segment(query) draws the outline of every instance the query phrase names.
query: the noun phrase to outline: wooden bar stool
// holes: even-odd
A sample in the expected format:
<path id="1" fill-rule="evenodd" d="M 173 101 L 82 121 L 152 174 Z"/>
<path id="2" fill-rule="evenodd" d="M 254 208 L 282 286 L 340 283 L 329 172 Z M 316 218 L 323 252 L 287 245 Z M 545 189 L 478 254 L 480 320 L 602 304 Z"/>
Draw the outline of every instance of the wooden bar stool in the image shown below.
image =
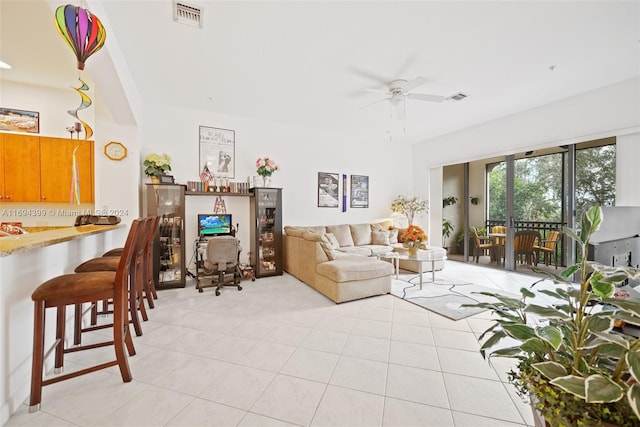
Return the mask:
<path id="1" fill-rule="evenodd" d="M 150 271 L 152 275 L 152 243 L 160 217 L 150 217 L 145 219 L 140 231 L 144 236 L 144 250 L 141 262 L 135 267 L 136 275 L 129 281 L 136 286 L 130 286 L 129 293 L 129 301 L 130 321 L 133 325 L 137 336 L 142 336 L 142 328 L 138 313 L 139 311 L 143 321 L 147 321 L 148 317 L 144 303 L 145 296 L 152 309 L 153 300 L 150 288 L 153 279 L 149 277 Z M 98 301 L 91 304 L 91 326 L 82 328 L 82 305 L 76 305 L 74 336 L 74 345 L 81 344 L 81 333 L 109 327 L 111 325 L 97 325 L 97 314 L 111 314 L 110 301 L 102 301 L 102 310 L 98 309 Z M 121 256 L 103 256 L 88 260 L 76 267 L 75 272 L 79 273 L 99 271 L 116 271 Z"/>
<path id="2" fill-rule="evenodd" d="M 140 228 L 144 221 L 137 219 L 131 225 L 117 271 L 67 274 L 55 277 L 41 284 L 32 294 L 34 305 L 34 326 L 30 404 L 29 412 L 35 412 L 41 407 L 42 387 L 112 366 L 118 365 L 124 382 L 130 382 L 132 379 L 125 347 L 130 355 L 136 355 L 127 319 L 129 277 L 133 274 L 136 253 L 141 254 L 145 243 L 141 237 Z M 65 323 L 66 319 L 65 310 L 66 306 L 92 302 L 107 299 L 113 299 L 113 340 L 69 349 L 64 348 Z M 43 379 L 45 355 L 44 345 L 45 339 L 45 309 L 57 307 L 56 340 L 51 350 L 55 349 L 55 372 L 62 371 L 65 352 L 78 351 L 113 345 L 115 353 L 115 360 L 47 379 Z"/>

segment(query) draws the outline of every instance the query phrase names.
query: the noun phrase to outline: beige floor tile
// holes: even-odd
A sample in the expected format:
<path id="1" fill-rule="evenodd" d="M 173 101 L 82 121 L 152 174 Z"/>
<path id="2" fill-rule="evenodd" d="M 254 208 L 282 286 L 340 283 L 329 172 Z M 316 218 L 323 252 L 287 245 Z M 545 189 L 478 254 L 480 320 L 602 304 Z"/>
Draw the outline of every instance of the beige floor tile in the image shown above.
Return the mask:
<path id="1" fill-rule="evenodd" d="M 372 320 L 362 319 L 356 319 L 354 323 L 350 333 L 356 335 L 360 335 L 372 337 L 377 338 L 390 339 L 392 334 L 392 324 L 388 322 Z"/>
<path id="2" fill-rule="evenodd" d="M 353 327 L 353 326 L 357 318 L 344 316 L 334 315 L 323 315 L 315 327 L 318 330 L 334 331 L 335 332 L 349 333 Z"/>
<path id="3" fill-rule="evenodd" d="M 402 341 L 423 344 L 430 345 L 434 345 L 434 341 L 431 328 L 423 326 L 412 325 L 393 322 L 391 339 L 397 341 Z"/>
<path id="4" fill-rule="evenodd" d="M 452 330 L 432 328 L 432 332 L 434 339 L 435 346 L 441 347 L 466 350 L 479 352 L 480 346 L 475 335 L 471 332 Z"/>
<path id="5" fill-rule="evenodd" d="M 447 409 L 449 408 L 449 404 L 442 374 L 440 372 L 411 367 L 389 364 L 387 382 L 386 396 L 418 403 L 421 403 Z"/>
<path id="6" fill-rule="evenodd" d="M 274 373 L 243 366 L 234 365 L 230 367 L 216 379 L 214 380 L 212 384 L 200 393 L 199 397 L 205 399 L 220 403 L 244 410 L 249 410 L 256 400 L 275 377 Z"/>
<path id="7" fill-rule="evenodd" d="M 342 333 L 327 331 L 320 331 L 313 329 L 309 333 L 300 345 L 300 347 L 316 350 L 340 354 L 342 352 L 346 342 L 350 335 Z"/>
<path id="8" fill-rule="evenodd" d="M 439 347 L 437 349 L 438 358 L 443 372 L 453 373 L 463 375 L 494 380 L 500 379 L 495 371 L 486 360 L 478 357 L 478 352 L 474 351 L 462 350 Z"/>
<path id="9" fill-rule="evenodd" d="M 386 339 L 377 338 L 355 335 L 350 335 L 345 344 L 343 351 L 343 355 L 372 360 L 387 362 L 389 357 L 389 353 L 390 341 Z"/>
<path id="10" fill-rule="evenodd" d="M 452 412 L 456 427 L 516 427 L 526 425 L 524 424 L 514 423 L 476 415 L 470 414 L 454 411 Z"/>
<path id="11" fill-rule="evenodd" d="M 393 317 L 393 323 L 409 325 L 430 327 L 430 318 L 428 312 L 419 306 L 419 310 L 406 310 L 406 307 L 402 307 L 402 309 L 398 310 L 394 310 Z M 406 302 L 405 303 L 415 307 L 418 307 L 413 304 Z"/>
<path id="12" fill-rule="evenodd" d="M 329 385 L 321 400 L 312 422 L 311 426 L 364 426 L 369 427 L 382 425 L 384 397 L 355 390 L 346 389 Z"/>
<path id="13" fill-rule="evenodd" d="M 231 365 L 230 363 L 198 356 L 194 356 L 172 370 L 162 369 L 165 373 L 157 377 L 152 384 L 162 387 L 193 396 L 197 396 L 207 387 L 220 375 L 228 369 Z"/>
<path id="14" fill-rule="evenodd" d="M 342 355 L 339 360 L 329 383 L 333 385 L 357 390 L 377 394 L 384 395 L 386 383 L 387 371 L 387 363 L 346 356 Z"/>
<path id="15" fill-rule="evenodd" d="M 421 344 L 398 341 L 392 341 L 391 344 L 389 362 L 395 364 L 439 371 L 440 369 L 440 365 L 437 352 L 435 346 Z"/>
<path id="16" fill-rule="evenodd" d="M 278 375 L 269 385 L 251 408 L 251 412 L 271 417 L 296 424 L 303 425 L 309 424 L 316 410 L 326 386 L 325 384 L 297 378 L 282 375 Z"/>
<path id="17" fill-rule="evenodd" d="M 444 373 L 443 375 L 452 410 L 468 413 L 510 422 L 522 423 L 523 419 L 515 405 L 511 400 L 510 396 L 502 382 L 464 376 Z M 503 402 L 499 406 L 495 402 Z"/>
<path id="18" fill-rule="evenodd" d="M 278 324 L 261 338 L 262 340 L 282 344 L 294 346 L 300 345 L 307 336 L 311 330 L 311 328 L 286 324 Z"/>
<path id="19" fill-rule="evenodd" d="M 298 348 L 281 369 L 279 373 L 301 378 L 326 383 L 328 383 L 339 359 L 339 355 L 310 349 Z"/>
<path id="20" fill-rule="evenodd" d="M 385 400 L 383 426 L 388 427 L 432 426 L 445 427 L 454 427 L 451 411 L 450 410 L 422 404 L 387 397 Z"/>
<path id="21" fill-rule="evenodd" d="M 180 412 L 165 425 L 169 427 L 200 426 L 233 426 L 238 425 L 245 415 L 246 411 L 234 408 L 214 402 L 201 399 L 194 399 Z"/>
<path id="22" fill-rule="evenodd" d="M 248 412 L 241 421 L 238 425 L 238 427 L 294 427 L 297 425 L 265 416 Z"/>
<path id="23" fill-rule="evenodd" d="M 296 347 L 280 344 L 268 342 L 258 342 L 243 354 L 237 361 L 238 364 L 268 371 L 278 372 L 296 350 Z"/>

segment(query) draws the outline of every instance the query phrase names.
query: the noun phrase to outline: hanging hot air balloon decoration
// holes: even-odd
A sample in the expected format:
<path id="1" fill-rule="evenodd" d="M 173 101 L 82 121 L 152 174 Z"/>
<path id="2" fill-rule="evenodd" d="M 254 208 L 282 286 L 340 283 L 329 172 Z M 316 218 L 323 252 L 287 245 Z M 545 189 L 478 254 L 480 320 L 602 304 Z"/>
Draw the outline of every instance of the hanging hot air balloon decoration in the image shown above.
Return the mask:
<path id="1" fill-rule="evenodd" d="M 55 21 L 58 32 L 75 54 L 77 61 L 78 70 L 84 70 L 85 62 L 89 57 L 102 48 L 106 39 L 106 31 L 98 18 L 86 9 L 78 6 L 67 5 L 56 8 Z M 78 88 L 72 88 L 81 96 L 81 104 L 74 110 L 69 110 L 68 113 L 81 123 L 85 131 L 84 141 L 88 139 L 94 134 L 92 128 L 84 121 L 78 117 L 78 111 L 87 108 L 91 105 L 91 98 L 85 93 L 90 87 L 79 77 L 81 84 Z M 72 159 L 72 177 L 70 202 L 80 203 L 80 193 L 78 167 L 76 153 L 80 145 L 73 150 Z"/>

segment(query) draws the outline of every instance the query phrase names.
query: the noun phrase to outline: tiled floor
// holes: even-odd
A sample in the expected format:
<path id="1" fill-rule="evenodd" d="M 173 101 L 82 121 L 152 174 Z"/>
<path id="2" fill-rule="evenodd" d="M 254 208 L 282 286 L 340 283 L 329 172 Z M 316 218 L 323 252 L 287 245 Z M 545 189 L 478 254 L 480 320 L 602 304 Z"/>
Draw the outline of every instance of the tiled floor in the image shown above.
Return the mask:
<path id="1" fill-rule="evenodd" d="M 512 362 L 495 358 L 490 366 L 478 353 L 477 336 L 489 325 L 487 312 L 455 322 L 388 294 L 337 305 L 288 274 L 243 283 L 243 291 L 225 287 L 218 298 L 211 287 L 199 294 L 190 283 L 186 289 L 161 290 L 156 306 L 143 326 L 144 335 L 134 338 L 137 354 L 129 359 L 134 380 L 123 384 L 116 367 L 43 388 L 42 410 L 31 415 L 24 404 L 5 426 L 242 426 L 514 426 L 533 425 L 530 406 L 521 401 L 505 378 Z M 513 292 L 532 283 L 533 277 L 449 261 L 441 275 Z M 97 350 L 98 356 L 79 354 L 67 355 L 66 371 L 101 357 L 111 357 L 111 349 Z"/>

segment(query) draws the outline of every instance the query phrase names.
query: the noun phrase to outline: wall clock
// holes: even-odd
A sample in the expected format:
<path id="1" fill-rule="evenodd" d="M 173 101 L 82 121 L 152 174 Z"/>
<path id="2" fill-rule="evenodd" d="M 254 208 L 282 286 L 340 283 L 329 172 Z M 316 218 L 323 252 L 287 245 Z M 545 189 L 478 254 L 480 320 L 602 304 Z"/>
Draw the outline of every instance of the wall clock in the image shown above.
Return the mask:
<path id="1" fill-rule="evenodd" d="M 124 159 L 127 155 L 127 149 L 122 143 L 118 142 L 112 142 L 107 143 L 104 147 L 104 154 L 110 159 L 119 161 Z"/>

